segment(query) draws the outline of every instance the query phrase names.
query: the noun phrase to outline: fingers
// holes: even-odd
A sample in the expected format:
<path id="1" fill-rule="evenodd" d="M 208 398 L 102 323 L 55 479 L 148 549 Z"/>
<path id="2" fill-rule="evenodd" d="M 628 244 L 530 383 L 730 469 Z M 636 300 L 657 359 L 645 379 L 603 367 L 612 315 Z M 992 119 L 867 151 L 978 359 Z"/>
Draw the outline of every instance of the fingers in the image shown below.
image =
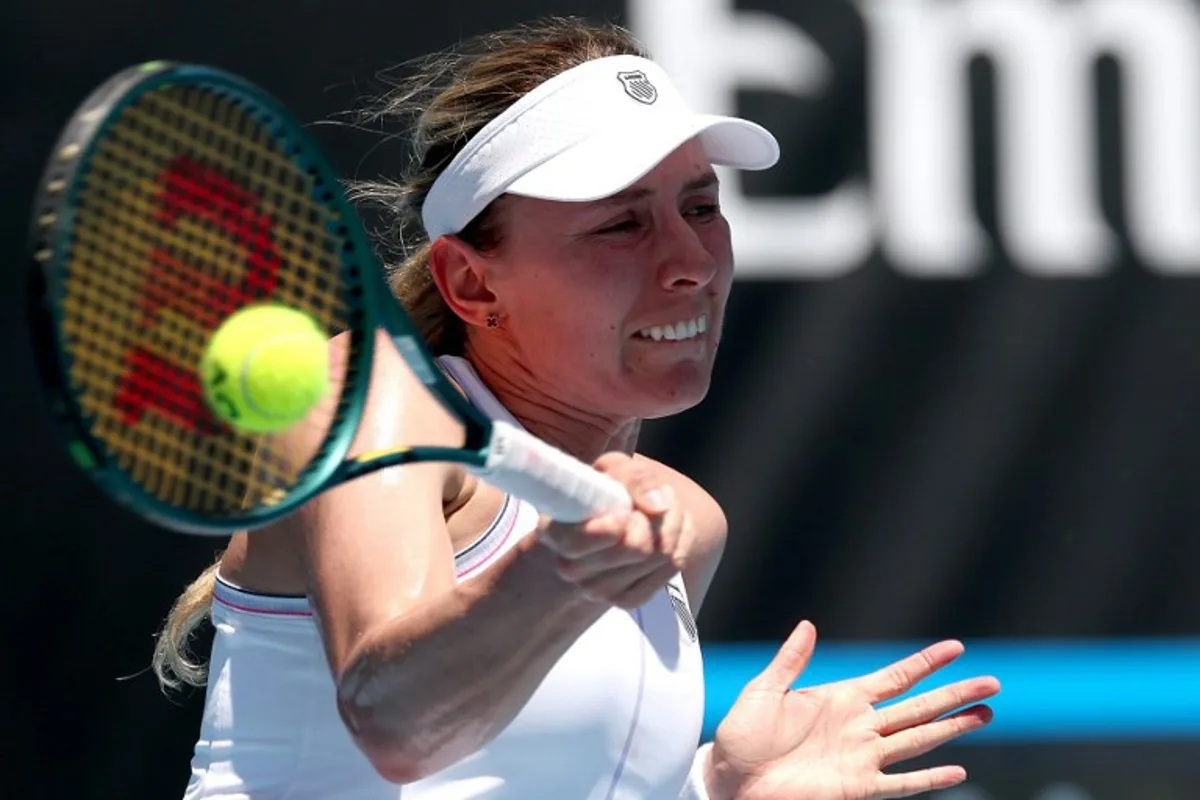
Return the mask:
<path id="1" fill-rule="evenodd" d="M 884 739 L 881 745 L 882 766 L 887 766 L 922 755 L 954 739 L 983 727 L 993 719 L 993 710 L 986 706 L 974 706 L 950 716 L 901 731 Z"/>
<path id="2" fill-rule="evenodd" d="M 854 681 L 873 704 L 896 697 L 908 691 L 919 682 L 957 659 L 964 651 L 963 643 L 953 640 L 947 640 L 930 646 L 919 652 L 875 672 Z"/>
<path id="3" fill-rule="evenodd" d="M 815 626 L 806 620 L 799 623 L 780 648 L 771 662 L 759 676 L 758 681 L 760 688 L 785 692 L 789 690 L 807 667 L 815 648 L 816 636 Z"/>
<path id="4" fill-rule="evenodd" d="M 873 795 L 881 800 L 893 798 L 902 798 L 924 793 L 946 789 L 962 783 L 967 777 L 966 770 L 959 766 L 944 766 L 902 774 L 881 776 L 877 784 L 878 793 Z"/>
<path id="5" fill-rule="evenodd" d="M 955 709 L 977 703 L 997 694 L 1000 689 L 999 681 L 993 677 L 987 676 L 957 682 L 879 710 L 878 715 L 878 732 L 885 737 L 916 725 L 929 722 Z"/>
<path id="6" fill-rule="evenodd" d="M 632 569 L 617 573 L 612 573 L 582 584 L 583 589 L 588 596 L 597 601 L 605 601 L 623 609 L 631 610 L 644 604 L 672 578 L 678 571 L 672 564 L 668 563 L 638 576 Z"/>
<path id="7" fill-rule="evenodd" d="M 556 568 L 561 578 L 580 587 L 589 599 L 626 608 L 634 608 L 644 603 L 676 573 L 683 569 L 693 536 L 690 517 L 679 505 L 674 489 L 644 464 L 622 453 L 610 453 L 596 460 L 595 467 L 619 480 L 629 491 L 634 504 L 632 510 L 603 516 L 578 524 L 565 524 L 545 521 L 538 540 L 558 556 Z"/>
<path id="8" fill-rule="evenodd" d="M 690 520 L 685 519 L 679 507 L 672 506 L 662 517 L 650 518 L 640 512 L 632 512 L 622 529 L 616 532 L 614 541 L 610 539 L 606 545 L 588 550 L 582 548 L 570 557 L 563 557 L 558 564 L 559 573 L 564 579 L 578 583 L 604 574 L 618 568 L 649 562 L 671 564 L 676 572 L 682 568 L 682 563 L 676 560 L 681 542 L 690 530 Z"/>
<path id="9" fill-rule="evenodd" d="M 630 493 L 633 507 L 649 515 L 658 515 L 666 512 L 673 500 L 671 487 L 663 483 L 646 464 L 635 461 L 631 456 L 616 451 L 601 455 L 593 464 L 594 468 L 612 477 L 623 484 Z"/>
<path id="10" fill-rule="evenodd" d="M 645 517 L 638 512 L 621 511 L 594 518 L 579 524 L 562 524 L 550 521 L 543 527 L 540 539 L 546 546 L 564 559 L 580 559 L 615 546 L 620 543 L 633 516 Z"/>
<path id="11" fill-rule="evenodd" d="M 540 538 L 552 550 L 567 559 L 580 559 L 624 543 L 633 525 L 634 538 L 629 547 L 647 553 L 654 536 L 678 531 L 677 519 L 680 515 L 673 488 L 662 481 L 646 466 L 621 453 L 608 453 L 596 460 L 594 466 L 619 481 L 627 488 L 633 501 L 632 510 L 605 515 L 577 524 L 562 524 L 551 522 L 544 526 Z M 666 540 L 658 542 L 657 551 L 673 552 L 677 537 L 671 536 Z"/>

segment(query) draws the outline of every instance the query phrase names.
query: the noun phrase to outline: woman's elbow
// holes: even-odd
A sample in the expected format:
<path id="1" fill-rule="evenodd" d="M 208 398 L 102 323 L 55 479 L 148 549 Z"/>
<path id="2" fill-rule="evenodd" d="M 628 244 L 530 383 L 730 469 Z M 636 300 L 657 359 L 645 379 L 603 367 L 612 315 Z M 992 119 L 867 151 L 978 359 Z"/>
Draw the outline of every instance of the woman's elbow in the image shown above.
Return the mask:
<path id="1" fill-rule="evenodd" d="M 462 702 L 436 702 L 438 696 L 395 660 L 384 665 L 360 651 L 345 661 L 345 667 L 337 675 L 337 707 L 340 717 L 359 748 L 382 778 L 397 784 L 411 783 L 445 769 L 483 746 L 488 738 L 489 727 L 464 721 L 458 712 Z"/>
<path id="2" fill-rule="evenodd" d="M 384 780 L 396 784 L 408 784 L 426 777 L 433 772 L 427 765 L 428 760 L 413 750 L 413 743 L 418 739 L 405 731 L 382 727 L 375 720 L 371 709 L 349 697 L 343 696 L 339 690 L 338 711 L 353 740 L 375 770 Z"/>
<path id="3" fill-rule="evenodd" d="M 387 749 L 370 748 L 359 742 L 361 748 L 378 775 L 388 782 L 399 785 L 411 784 L 432 774 L 432 770 L 423 769 L 419 762 Z"/>
<path id="4" fill-rule="evenodd" d="M 380 776 L 391 783 L 400 784 L 411 783 L 427 775 L 421 768 L 422 759 L 412 752 L 411 745 L 417 739 L 400 724 L 385 725 L 382 721 L 383 714 L 378 698 L 374 696 L 362 662 L 352 658 L 338 676 L 336 690 L 338 713 L 354 741 Z M 391 714 L 392 720 L 403 720 L 407 715 Z"/>

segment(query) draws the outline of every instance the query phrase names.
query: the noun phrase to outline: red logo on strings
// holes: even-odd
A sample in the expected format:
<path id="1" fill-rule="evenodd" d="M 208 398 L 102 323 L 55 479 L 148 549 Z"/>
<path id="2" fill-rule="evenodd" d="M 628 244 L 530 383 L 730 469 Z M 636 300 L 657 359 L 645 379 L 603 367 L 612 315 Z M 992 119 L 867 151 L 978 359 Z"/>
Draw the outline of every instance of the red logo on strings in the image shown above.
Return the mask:
<path id="1" fill-rule="evenodd" d="M 196 270 L 185 261 L 160 246 L 152 252 L 150 268 L 141 289 L 141 328 L 150 328 L 160 323 L 159 312 L 166 308 L 183 314 L 208 333 L 238 308 L 268 296 L 275 291 L 282 262 L 273 239 L 274 220 L 258 207 L 258 199 L 247 189 L 212 167 L 205 166 L 184 155 L 171 162 L 162 175 L 157 221 L 163 228 L 172 229 L 182 217 L 191 217 L 217 224 L 247 255 L 242 279 L 234 284 Z M 196 365 L 178 365 L 142 347 L 131 348 L 125 355 L 125 371 L 119 380 L 114 402 L 127 426 L 137 424 L 148 410 L 153 410 L 178 425 L 193 431 L 214 432 L 218 426 L 205 401 Z"/>

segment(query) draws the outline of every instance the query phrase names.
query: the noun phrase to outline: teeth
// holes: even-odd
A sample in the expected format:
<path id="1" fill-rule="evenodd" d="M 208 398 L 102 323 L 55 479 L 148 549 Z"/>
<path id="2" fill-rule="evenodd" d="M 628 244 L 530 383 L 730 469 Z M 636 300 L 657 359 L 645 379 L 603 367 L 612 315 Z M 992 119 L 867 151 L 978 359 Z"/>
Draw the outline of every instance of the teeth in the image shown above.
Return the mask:
<path id="1" fill-rule="evenodd" d="M 643 338 L 647 338 L 657 341 L 665 340 L 672 341 L 678 341 L 690 339 L 707 331 L 707 319 L 704 314 L 697 318 L 678 322 L 672 325 L 660 326 L 655 326 L 638 331 L 638 335 Z"/>

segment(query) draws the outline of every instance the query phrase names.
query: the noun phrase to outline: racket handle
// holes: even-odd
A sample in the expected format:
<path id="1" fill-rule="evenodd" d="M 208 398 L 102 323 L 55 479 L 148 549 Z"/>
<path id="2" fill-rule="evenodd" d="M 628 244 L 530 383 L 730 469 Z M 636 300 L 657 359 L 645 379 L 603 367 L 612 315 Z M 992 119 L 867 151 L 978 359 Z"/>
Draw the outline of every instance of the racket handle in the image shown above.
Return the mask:
<path id="1" fill-rule="evenodd" d="M 602 513 L 631 508 L 630 495 L 621 483 L 511 424 L 496 419 L 493 424 L 486 463 L 477 473 L 493 485 L 531 503 L 542 513 L 560 522 L 579 522 Z"/>

